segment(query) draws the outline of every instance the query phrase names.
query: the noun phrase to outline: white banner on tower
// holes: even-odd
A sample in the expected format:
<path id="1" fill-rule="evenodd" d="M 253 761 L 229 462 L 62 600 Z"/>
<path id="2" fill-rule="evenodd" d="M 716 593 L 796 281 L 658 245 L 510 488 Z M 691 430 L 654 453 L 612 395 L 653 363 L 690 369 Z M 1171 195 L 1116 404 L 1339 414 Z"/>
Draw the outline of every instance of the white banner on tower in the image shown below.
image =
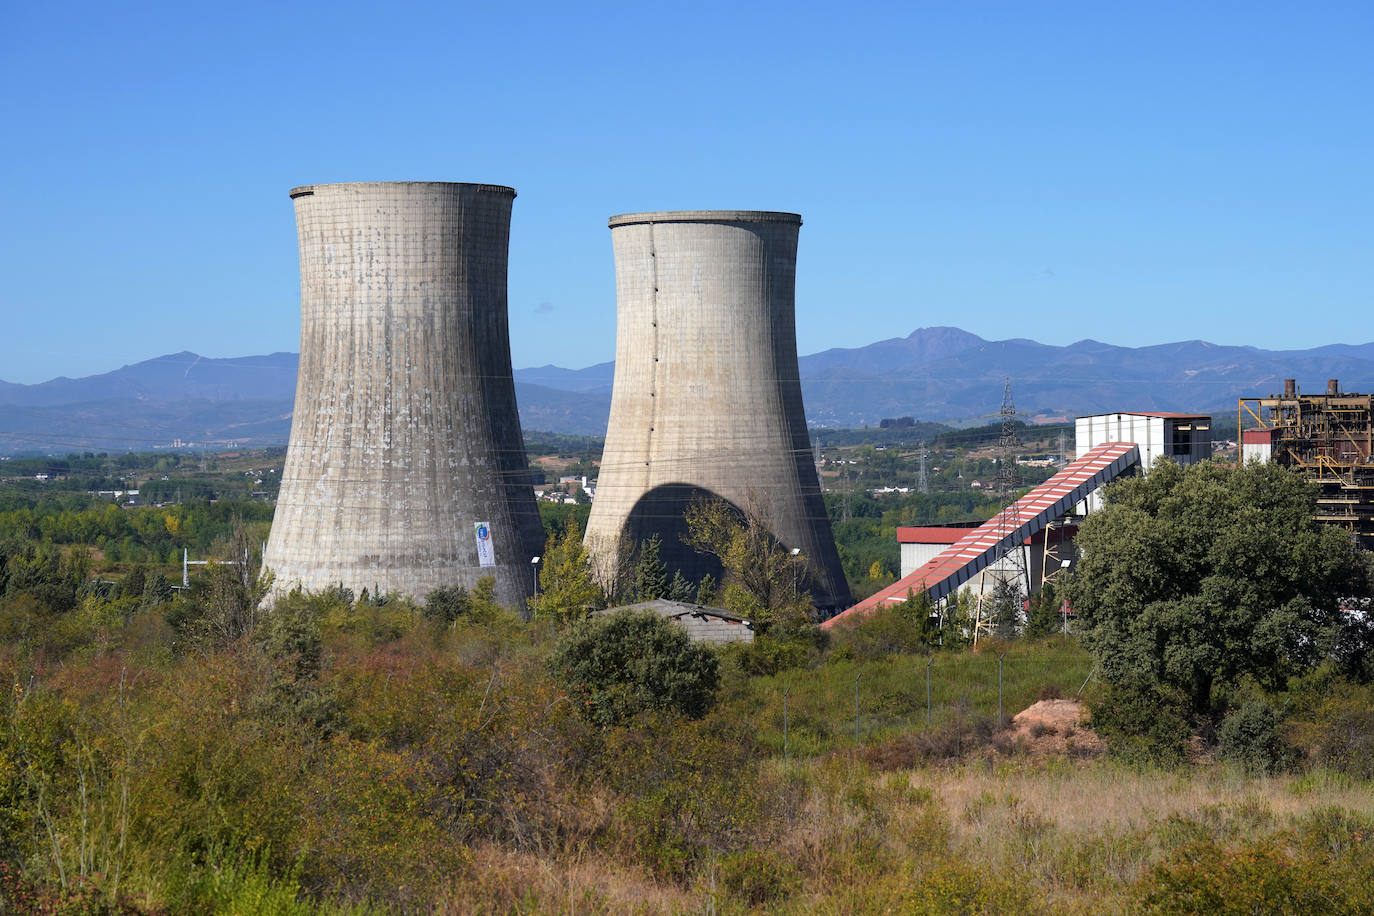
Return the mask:
<path id="1" fill-rule="evenodd" d="M 479 522 L 474 525 L 479 567 L 492 567 L 496 566 L 489 522 Z"/>

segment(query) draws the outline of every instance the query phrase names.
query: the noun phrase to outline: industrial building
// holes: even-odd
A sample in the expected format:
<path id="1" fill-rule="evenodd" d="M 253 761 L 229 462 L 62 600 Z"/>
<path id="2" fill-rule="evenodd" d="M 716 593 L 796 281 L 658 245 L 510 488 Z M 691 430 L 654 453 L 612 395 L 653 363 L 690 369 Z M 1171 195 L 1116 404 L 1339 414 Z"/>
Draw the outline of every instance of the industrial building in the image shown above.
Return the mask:
<path id="1" fill-rule="evenodd" d="M 1212 452 L 1211 417 L 1207 415 L 1170 412 L 1136 412 L 1132 413 L 1111 413 L 1079 417 L 1075 423 L 1075 455 L 1080 457 L 1096 446 L 1109 442 L 1131 442 L 1140 447 L 1142 465 L 1148 469 L 1158 457 L 1167 456 L 1182 465 L 1188 465 L 1211 458 Z"/>
<path id="2" fill-rule="evenodd" d="M 1366 549 L 1374 549 L 1374 425 L 1374 396 L 1340 392 L 1338 379 L 1328 380 L 1324 395 L 1301 395 L 1295 379 L 1286 379 L 1283 395 L 1238 399 L 1238 423 L 1242 460 L 1274 461 L 1298 472 L 1320 485 L 1317 519 L 1352 532 Z M 1241 428 L 1247 419 L 1257 425 L 1249 429 Z"/>
<path id="3" fill-rule="evenodd" d="M 900 551 L 900 574 L 903 578 L 933 559 L 974 528 L 978 527 L 978 522 L 937 526 L 900 526 L 895 530 Z"/>
<path id="4" fill-rule="evenodd" d="M 304 186 L 292 190 L 299 237 L 302 323 L 299 372 L 293 419 L 278 503 L 264 559 L 278 593 L 296 587 L 315 590 L 337 585 L 422 598 L 436 586 L 474 586 L 481 576 L 494 575 L 499 602 L 522 607 L 535 586 L 533 558 L 542 552 L 543 533 L 530 487 L 512 377 L 507 316 L 507 251 L 514 190 L 494 185 L 420 182 L 376 182 Z"/>
<path id="5" fill-rule="evenodd" d="M 1006 552 L 984 570 L 983 575 L 992 582 L 1004 579 L 1015 579 L 1022 595 L 1038 595 L 1047 581 L 1051 581 L 1061 572 L 1063 560 L 1073 557 L 1073 540 L 1077 532 L 1077 525 L 1059 520 L 1050 520 L 1046 527 L 1033 533 L 1018 545 L 1008 548 Z M 901 577 L 905 578 L 934 560 L 979 525 L 972 523 L 963 525 L 898 527 L 896 533 L 901 555 Z M 971 580 L 963 585 L 964 589 L 975 590 L 978 582 Z"/>
<path id="6" fill-rule="evenodd" d="M 1120 412 L 1079 417 L 1075 423 L 1075 457 L 1082 457 L 1094 448 L 1107 443 L 1126 442 L 1135 444 L 1140 449 L 1140 467 L 1147 472 L 1159 457 L 1168 457 L 1181 465 L 1189 465 L 1212 457 L 1212 421 L 1209 415 L 1168 412 Z M 1078 508 L 1078 515 L 1101 508 L 1101 494 L 1095 493 L 1090 495 L 1085 505 Z"/>
<path id="7" fill-rule="evenodd" d="M 805 560 L 809 575 L 806 584 L 820 609 L 846 607 L 851 600 L 822 500 L 802 404 L 794 321 L 795 264 L 801 217 L 792 213 L 746 211 L 682 211 L 623 215 L 610 218 L 615 265 L 618 316 L 616 358 L 611 409 L 597 493 L 586 532 L 588 548 L 601 574 L 612 575 L 638 543 L 658 534 L 663 562 L 692 580 L 720 572 L 718 564 L 683 544 L 684 512 L 694 500 L 720 498 L 763 519 L 775 539 Z"/>

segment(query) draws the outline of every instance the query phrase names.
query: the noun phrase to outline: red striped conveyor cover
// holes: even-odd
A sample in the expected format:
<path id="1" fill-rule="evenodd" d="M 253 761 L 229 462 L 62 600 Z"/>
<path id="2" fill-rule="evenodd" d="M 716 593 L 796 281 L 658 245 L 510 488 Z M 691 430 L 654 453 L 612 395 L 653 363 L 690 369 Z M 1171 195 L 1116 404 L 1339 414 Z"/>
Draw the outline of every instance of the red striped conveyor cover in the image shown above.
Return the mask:
<path id="1" fill-rule="evenodd" d="M 946 597 L 1002 556 L 1011 544 L 1020 544 L 1058 518 L 1066 514 L 1090 493 L 1139 464 L 1139 451 L 1135 443 L 1106 443 L 1096 447 L 979 527 L 974 529 L 915 571 L 821 624 L 822 629 L 854 622 L 888 602 L 903 602 L 909 592 L 925 590 L 935 602 Z"/>

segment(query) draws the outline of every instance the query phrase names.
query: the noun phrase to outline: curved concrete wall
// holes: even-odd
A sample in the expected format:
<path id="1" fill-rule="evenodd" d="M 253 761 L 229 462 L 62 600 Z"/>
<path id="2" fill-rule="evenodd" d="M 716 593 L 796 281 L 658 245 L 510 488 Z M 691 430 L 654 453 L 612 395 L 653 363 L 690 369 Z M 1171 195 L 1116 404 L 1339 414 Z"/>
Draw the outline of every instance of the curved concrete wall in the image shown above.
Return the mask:
<path id="1" fill-rule="evenodd" d="M 482 575 L 495 575 L 500 602 L 521 608 L 535 587 L 531 557 L 542 553 L 542 530 L 527 475 L 510 361 L 506 283 L 512 188 L 475 184 L 399 182 L 316 185 L 293 189 L 301 262 L 301 355 L 294 414 L 278 504 L 263 564 L 275 574 L 275 591 L 336 585 L 423 597 L 433 587 L 458 584 L 471 588 Z M 496 566 L 480 567 L 474 523 L 489 522 Z"/>
<path id="2" fill-rule="evenodd" d="M 700 557 L 680 543 L 682 510 L 694 495 L 715 495 L 741 507 L 755 506 L 787 549 L 799 548 L 810 563 L 812 595 L 820 608 L 848 606 L 850 597 L 821 497 L 802 405 L 794 326 L 795 263 L 801 218 L 796 214 L 748 211 L 688 211 L 617 216 L 610 219 L 615 260 L 618 310 L 616 365 L 609 427 L 597 491 L 587 532 L 589 548 L 603 570 L 613 565 L 619 551 L 657 532 L 666 564 L 694 577 L 707 570 Z"/>

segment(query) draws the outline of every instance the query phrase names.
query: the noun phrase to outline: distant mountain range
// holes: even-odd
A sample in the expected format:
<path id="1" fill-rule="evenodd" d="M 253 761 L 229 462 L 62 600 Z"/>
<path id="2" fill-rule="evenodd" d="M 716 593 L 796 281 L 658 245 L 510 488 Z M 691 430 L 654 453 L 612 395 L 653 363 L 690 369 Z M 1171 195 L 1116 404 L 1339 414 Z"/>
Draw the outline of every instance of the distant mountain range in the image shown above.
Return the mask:
<path id="1" fill-rule="evenodd" d="M 882 418 L 905 416 L 956 424 L 980 421 L 1000 411 L 1004 378 L 1011 377 L 1016 405 L 1023 418 L 1039 422 L 1118 410 L 1176 410 L 1226 414 L 1235 410 L 1237 398 L 1280 392 L 1285 378 L 1296 378 L 1303 389 L 1320 392 L 1332 377 L 1347 391 L 1374 391 L 1374 343 L 1330 345 L 1307 350 L 1277 351 L 1190 341 L 1140 348 L 1120 347 L 1088 340 L 1057 348 L 1025 339 L 990 341 L 954 327 L 932 327 L 858 348 L 836 348 L 801 357 L 799 365 L 808 421 L 812 426 L 851 427 L 878 424 Z M 24 385 L 0 381 L 0 452 L 61 452 L 87 448 L 144 450 L 180 442 L 250 445 L 284 444 L 289 432 L 299 356 L 292 353 L 214 360 L 182 351 L 99 375 Z M 600 435 L 606 429 L 614 367 L 609 361 L 578 370 L 551 366 L 515 370 L 516 391 L 525 430 Z"/>

